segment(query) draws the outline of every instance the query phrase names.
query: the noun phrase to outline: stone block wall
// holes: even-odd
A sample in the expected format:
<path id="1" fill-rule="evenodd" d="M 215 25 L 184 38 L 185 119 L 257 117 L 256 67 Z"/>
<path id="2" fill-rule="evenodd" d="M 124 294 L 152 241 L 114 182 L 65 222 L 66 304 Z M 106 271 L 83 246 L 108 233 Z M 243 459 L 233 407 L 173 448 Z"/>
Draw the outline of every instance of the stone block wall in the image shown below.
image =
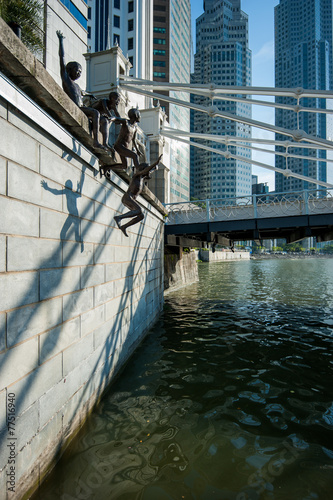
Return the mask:
<path id="1" fill-rule="evenodd" d="M 238 250 L 232 251 L 228 249 L 217 249 L 214 253 L 208 249 L 200 249 L 199 254 L 199 259 L 205 262 L 231 261 L 232 260 L 250 260 L 250 253 L 246 251 Z"/>
<path id="2" fill-rule="evenodd" d="M 42 117 L 38 125 L 25 111 L 35 104 L 11 88 L 17 107 L 12 106 L 4 97 L 0 99 L 0 386 L 0 499 L 18 499 L 37 485 L 66 441 L 78 428 L 111 379 L 124 364 L 160 313 L 163 302 L 163 214 L 149 200 L 149 195 L 138 200 L 145 214 L 144 222 L 129 228 L 127 239 L 114 223 L 114 216 L 127 210 L 120 201 L 128 185 L 115 174 L 111 174 L 111 182 L 99 177 L 97 158 L 36 105 L 34 114 Z M 8 420 L 11 415 L 15 417 L 9 434 Z M 11 478 L 15 484 L 15 493 L 9 489 Z"/>

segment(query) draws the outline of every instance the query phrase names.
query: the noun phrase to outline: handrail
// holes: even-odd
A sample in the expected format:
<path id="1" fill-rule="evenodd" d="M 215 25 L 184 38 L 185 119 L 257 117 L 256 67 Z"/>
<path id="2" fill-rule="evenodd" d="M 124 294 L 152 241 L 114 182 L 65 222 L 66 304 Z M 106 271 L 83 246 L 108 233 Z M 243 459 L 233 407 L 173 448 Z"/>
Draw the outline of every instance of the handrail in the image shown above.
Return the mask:
<path id="1" fill-rule="evenodd" d="M 253 219 L 269 217 L 280 217 L 300 215 L 307 215 L 325 213 L 333 213 L 333 189 L 318 189 L 279 193 L 270 193 L 256 194 L 231 198 L 229 197 L 212 199 L 196 200 L 164 204 L 164 206 L 169 213 L 165 224 L 179 224 L 199 222 L 214 222 L 224 220 L 236 220 Z"/>

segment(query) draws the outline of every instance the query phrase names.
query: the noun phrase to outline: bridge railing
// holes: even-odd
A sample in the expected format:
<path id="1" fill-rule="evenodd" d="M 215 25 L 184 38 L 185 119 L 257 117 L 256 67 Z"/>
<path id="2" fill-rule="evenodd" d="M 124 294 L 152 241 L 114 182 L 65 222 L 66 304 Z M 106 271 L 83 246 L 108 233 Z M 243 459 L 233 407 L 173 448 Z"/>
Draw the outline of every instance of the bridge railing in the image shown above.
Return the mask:
<path id="1" fill-rule="evenodd" d="M 205 222 L 211 222 L 231 220 L 239 220 L 263 218 L 320 214 L 333 212 L 333 189 L 321 189 L 317 190 L 309 190 L 281 193 L 272 193 L 256 194 L 247 196 L 210 199 L 164 204 L 168 211 L 167 224 L 185 224 Z"/>

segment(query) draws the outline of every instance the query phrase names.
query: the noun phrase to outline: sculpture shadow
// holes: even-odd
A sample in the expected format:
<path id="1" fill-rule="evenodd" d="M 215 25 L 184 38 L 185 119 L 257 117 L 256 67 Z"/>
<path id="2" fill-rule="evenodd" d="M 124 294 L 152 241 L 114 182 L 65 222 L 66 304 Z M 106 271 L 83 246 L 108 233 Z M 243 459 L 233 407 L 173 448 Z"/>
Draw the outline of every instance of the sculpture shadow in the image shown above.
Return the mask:
<path id="1" fill-rule="evenodd" d="M 117 313 L 112 320 L 105 335 L 105 343 L 97 354 L 95 362 L 88 368 L 91 376 L 99 366 L 99 379 L 91 382 L 89 378 L 85 381 L 80 395 L 76 400 L 73 417 L 80 408 L 82 401 L 87 401 L 94 393 L 94 400 L 98 400 L 109 383 L 112 377 L 122 364 L 124 360 L 123 353 L 133 345 L 138 344 L 132 336 L 127 334 L 123 324 L 130 322 L 134 330 L 140 311 L 132 309 L 128 310 L 129 299 L 134 298 L 133 285 L 135 279 L 133 262 L 137 260 L 143 233 L 144 224 L 141 224 L 138 233 L 131 259 L 127 266 L 126 277 L 123 288 L 119 293 L 120 297 Z M 22 374 L 24 381 L 19 388 L 21 397 L 16 400 L 16 414 L 20 415 L 26 393 L 33 390 L 38 381 L 40 366 L 58 353 L 56 348 L 63 321 L 63 310 L 71 311 L 74 303 L 70 303 L 71 294 L 63 296 L 63 306 L 59 315 L 42 342 L 40 338 L 39 357 L 33 370 L 28 375 Z M 51 256 L 40 263 L 39 269 L 53 268 L 56 255 L 62 248 L 62 254 L 67 256 L 62 264 L 63 268 L 58 270 L 57 277 L 49 285 L 49 295 L 52 299 L 57 294 L 52 295 L 52 290 L 56 290 L 62 280 L 64 272 L 75 256 L 78 246 L 72 244 L 65 254 L 64 250 L 68 244 L 69 240 L 63 240 L 60 247 Z M 61 190 L 55 190 L 54 195 L 65 194 L 69 213 L 68 218 L 62 229 L 62 233 L 69 237 L 77 236 L 77 226 L 70 218 L 78 217 L 76 201 L 81 196 L 83 177 L 79 189 L 75 194 L 68 186 Z M 39 311 L 43 302 L 32 304 L 28 302 L 33 289 L 29 289 L 16 307 L 21 307 L 25 303 L 28 312 L 25 316 L 25 329 L 17 333 L 13 346 L 26 339 L 22 337 L 33 321 L 35 316 Z M 98 261 L 104 250 L 104 243 L 112 238 L 113 232 L 120 230 L 113 226 L 106 226 L 106 233 L 96 245 L 93 260 Z M 86 282 L 95 267 L 86 265 L 77 283 L 73 283 L 72 291 L 83 291 L 82 283 Z M 5 370 L 12 360 L 11 351 L 7 350 L 0 364 L 0 371 Z M 143 259 L 135 273 L 139 275 L 140 271 L 149 273 L 150 265 L 147 259 Z M 81 245 L 91 224 L 87 224 L 81 233 L 80 240 L 76 242 Z M 93 196 L 96 200 L 105 188 L 105 183 L 99 185 Z M 54 456 L 58 455 L 64 446 L 64 438 L 54 451 Z M 97 217 L 102 209 L 102 204 L 96 204 L 95 217 Z M 0 441 L 7 439 L 5 429 L 0 435 Z M 87 215 L 88 206 L 81 212 L 81 219 Z M 146 279 L 142 295 L 146 293 L 149 285 Z M 53 350 L 47 341 L 52 336 Z M 45 393 L 38 395 L 28 408 Z M 67 375 L 62 372 L 62 377 L 58 383 L 62 382 Z M 156 239 L 152 238 L 151 246 Z M 118 359 L 115 365 L 115 355 Z M 146 253 L 151 251 L 148 247 Z M 16 312 L 20 314 L 21 308 Z M 127 339 L 122 341 L 124 335 Z M 104 315 L 104 325 L 106 324 Z M 77 215 L 72 214 L 76 211 Z M 71 318 L 71 314 L 67 314 Z"/>
<path id="2" fill-rule="evenodd" d="M 66 204 L 68 212 L 68 216 L 64 224 L 60 234 L 60 240 L 65 240 L 71 227 L 73 226 L 75 241 L 81 243 L 81 252 L 85 251 L 84 250 L 84 244 L 81 236 L 80 225 L 79 211 L 78 210 L 77 203 L 78 199 L 82 197 L 82 190 L 85 176 L 84 172 L 85 172 L 86 167 L 83 167 L 80 182 L 77 183 L 77 187 L 76 191 L 73 191 L 73 183 L 69 178 L 65 183 L 65 189 L 56 189 L 49 187 L 46 181 L 42 180 L 41 183 L 42 187 L 46 190 L 57 196 L 64 195 L 66 199 Z"/>

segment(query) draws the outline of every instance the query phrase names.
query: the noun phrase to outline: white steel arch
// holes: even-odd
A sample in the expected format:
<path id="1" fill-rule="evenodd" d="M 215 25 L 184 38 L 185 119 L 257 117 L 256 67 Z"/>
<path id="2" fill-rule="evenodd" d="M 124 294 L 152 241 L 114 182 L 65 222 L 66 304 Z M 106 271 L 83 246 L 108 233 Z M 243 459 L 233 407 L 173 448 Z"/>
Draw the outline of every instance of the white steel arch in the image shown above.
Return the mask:
<path id="1" fill-rule="evenodd" d="M 162 91 L 178 91 L 187 92 L 209 98 L 212 102 L 217 99 L 228 101 L 243 102 L 244 104 L 265 106 L 288 110 L 295 112 L 297 117 L 297 125 L 300 112 L 333 114 L 333 109 L 319 108 L 311 108 L 300 105 L 300 98 L 333 99 L 333 92 L 325 90 L 312 90 L 300 88 L 237 87 L 233 86 L 221 86 L 213 84 L 166 83 L 122 77 L 119 83 L 124 90 L 141 94 L 162 101 L 166 101 L 173 104 L 186 107 L 207 114 L 213 118 L 219 117 L 288 137 L 292 140 L 281 141 L 265 139 L 243 138 L 225 135 L 201 134 L 190 133 L 185 131 L 167 128 L 161 129 L 160 134 L 171 139 L 180 141 L 192 146 L 210 151 L 228 158 L 238 159 L 266 169 L 272 170 L 285 176 L 300 179 L 316 185 L 331 188 L 333 185 L 310 177 L 297 174 L 288 169 L 288 158 L 297 158 L 328 163 L 332 163 L 332 160 L 300 155 L 290 152 L 291 148 L 333 151 L 333 141 L 310 135 L 300 129 L 290 130 L 267 123 L 221 111 L 214 105 L 204 106 L 161 94 L 155 93 L 155 89 Z M 286 157 L 286 170 L 232 154 L 227 148 L 231 145 Z M 253 99 L 248 97 L 252 95 L 283 97 L 289 97 L 297 100 L 295 105 Z M 226 145 L 226 152 L 192 141 L 187 141 L 185 137 L 195 139 L 204 139 Z M 275 151 L 253 146 L 253 144 L 259 145 L 263 144 L 283 147 L 285 151 Z"/>

